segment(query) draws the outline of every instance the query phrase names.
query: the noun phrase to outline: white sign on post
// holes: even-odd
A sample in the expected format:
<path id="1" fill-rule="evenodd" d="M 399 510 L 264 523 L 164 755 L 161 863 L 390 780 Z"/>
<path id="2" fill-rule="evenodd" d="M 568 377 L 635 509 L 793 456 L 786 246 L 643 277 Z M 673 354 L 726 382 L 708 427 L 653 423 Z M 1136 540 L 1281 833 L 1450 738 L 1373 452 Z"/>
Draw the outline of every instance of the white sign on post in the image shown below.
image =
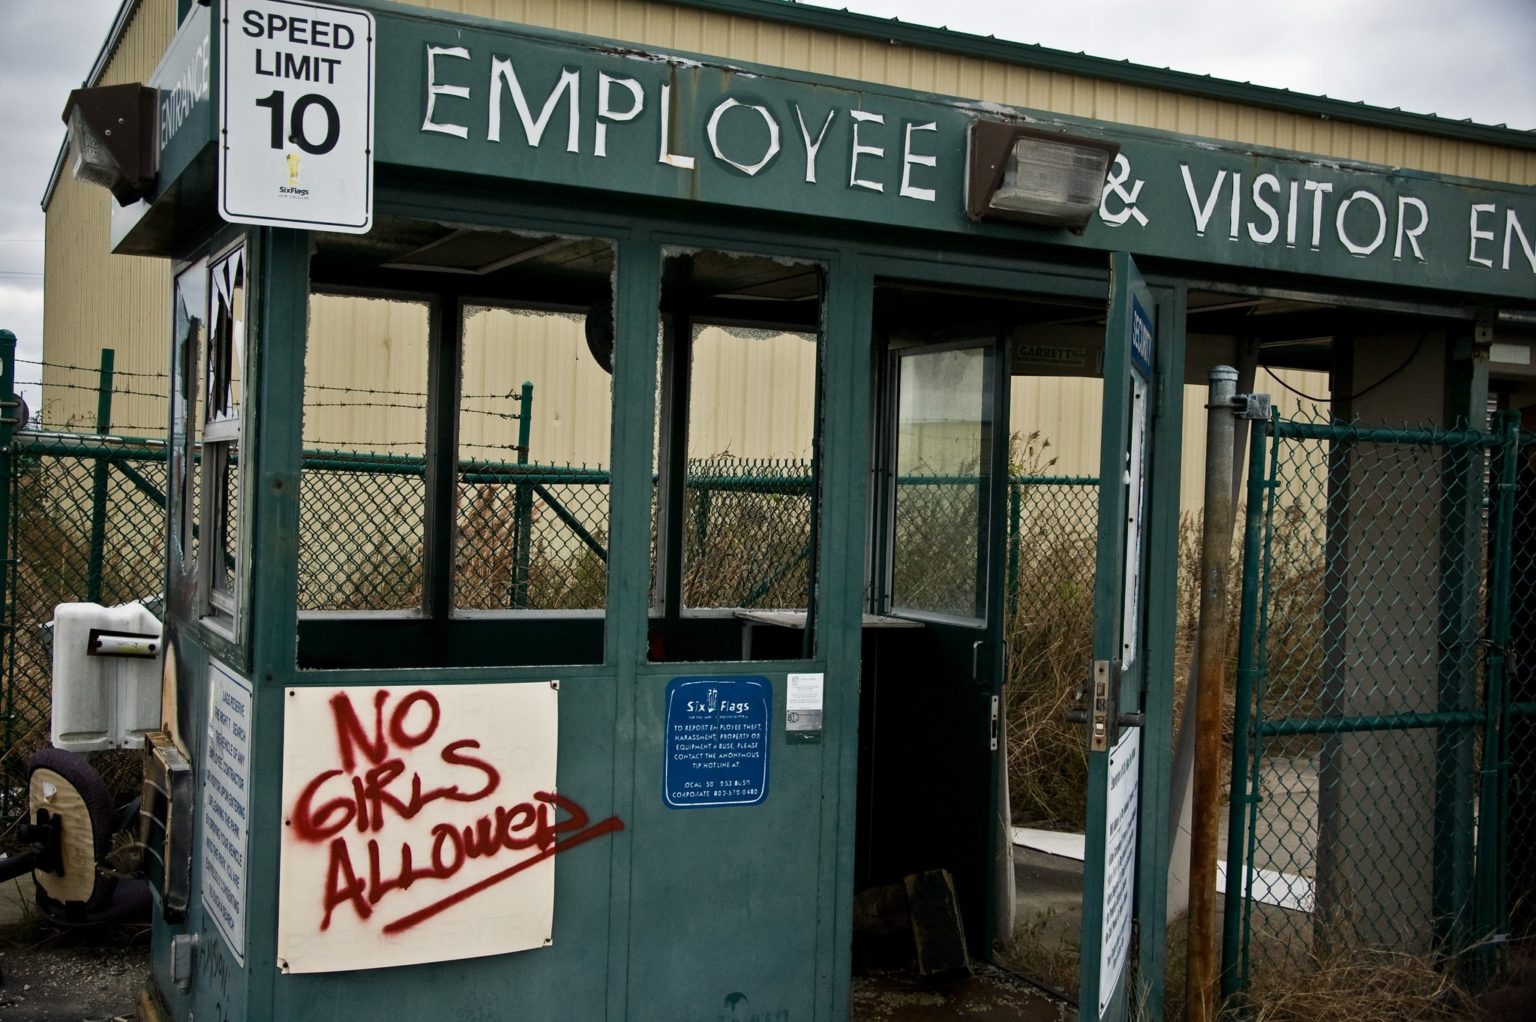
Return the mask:
<path id="1" fill-rule="evenodd" d="M 205 745 L 205 766 L 202 789 L 202 901 L 238 964 L 244 964 L 244 937 L 249 841 L 248 817 L 251 791 L 251 735 L 253 724 L 251 683 L 219 662 L 212 661 L 208 676 L 209 706 Z"/>
<path id="2" fill-rule="evenodd" d="M 373 172 L 374 20 L 370 13 L 332 5 L 294 0 L 233 0 L 225 5 L 220 34 L 222 59 L 219 122 L 219 209 L 225 221 L 362 234 L 371 229 Z"/>
<path id="3" fill-rule="evenodd" d="M 1129 955 L 1133 920 L 1140 757 L 1140 728 L 1128 728 L 1110 751 L 1103 889 L 1098 1016 L 1102 1019 L 1120 983 Z"/>

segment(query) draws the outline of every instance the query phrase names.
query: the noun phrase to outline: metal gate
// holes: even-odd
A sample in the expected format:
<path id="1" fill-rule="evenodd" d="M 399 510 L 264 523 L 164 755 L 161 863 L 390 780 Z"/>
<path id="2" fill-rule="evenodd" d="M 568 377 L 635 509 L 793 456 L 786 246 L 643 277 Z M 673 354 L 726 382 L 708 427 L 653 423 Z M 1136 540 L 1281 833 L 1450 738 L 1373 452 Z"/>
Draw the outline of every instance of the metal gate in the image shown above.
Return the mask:
<path id="1" fill-rule="evenodd" d="M 1377 429 L 1335 422 L 1272 420 L 1252 437 L 1244 533 L 1223 954 L 1223 991 L 1230 996 L 1270 970 L 1294 983 L 1339 955 L 1380 952 L 1417 955 L 1476 984 L 1501 965 L 1512 937 L 1531 936 L 1536 880 L 1536 670 L 1523 678 L 1520 666 L 1536 662 L 1536 474 L 1530 463 L 1536 436 L 1520 434 L 1518 417 L 1505 413 L 1491 431 Z"/>

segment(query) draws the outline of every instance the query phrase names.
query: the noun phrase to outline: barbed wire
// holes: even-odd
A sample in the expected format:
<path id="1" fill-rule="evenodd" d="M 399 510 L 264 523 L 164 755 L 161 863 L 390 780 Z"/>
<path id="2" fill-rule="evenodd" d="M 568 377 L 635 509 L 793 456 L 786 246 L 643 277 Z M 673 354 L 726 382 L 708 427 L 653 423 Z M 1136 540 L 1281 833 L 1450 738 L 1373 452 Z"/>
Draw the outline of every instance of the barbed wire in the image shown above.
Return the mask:
<path id="1" fill-rule="evenodd" d="M 304 407 L 389 407 L 414 410 L 425 407 L 426 391 L 351 386 L 305 382 L 305 394 L 317 392 L 392 397 L 413 397 L 422 399 L 421 405 L 408 405 L 400 403 L 348 402 L 306 402 Z M 15 364 L 70 371 L 100 374 L 100 365 L 79 365 L 40 360 L 17 358 Z M 503 392 L 460 394 L 460 402 L 483 400 L 520 401 L 520 388 Z M 171 374 L 164 372 L 148 372 L 114 369 L 113 377 L 169 379 Z M 480 409 L 460 408 L 465 411 L 516 419 L 516 414 Z M 48 385 L 60 389 L 98 390 L 87 385 L 56 382 Z M 114 393 L 158 397 L 167 396 L 114 387 Z M 40 379 L 32 381 L 20 381 L 37 387 L 44 384 Z"/>
<path id="2" fill-rule="evenodd" d="M 164 401 L 169 399 L 169 395 L 165 393 L 144 391 L 126 387 L 120 388 L 114 387 L 110 392 L 114 396 L 146 397 Z M 49 389 L 86 391 L 92 393 L 100 393 L 100 387 L 68 383 L 54 383 L 48 385 Z"/>
<path id="3" fill-rule="evenodd" d="M 337 408 L 360 409 L 383 408 L 416 411 L 424 411 L 426 406 L 389 402 L 311 402 L 307 401 L 302 405 L 305 410 L 325 408 Z"/>
<path id="4" fill-rule="evenodd" d="M 389 396 L 418 397 L 425 399 L 426 395 L 425 391 L 414 391 L 349 387 L 331 384 L 317 384 L 305 382 L 305 392 L 317 391 L 369 394 Z"/>
<path id="5" fill-rule="evenodd" d="M 339 453 L 345 453 L 383 447 L 391 448 L 410 447 L 425 451 L 425 443 L 422 439 L 394 441 L 360 440 L 356 438 L 340 439 L 327 439 L 306 437 L 303 442 L 306 447 L 327 449 Z"/>
<path id="6" fill-rule="evenodd" d="M 15 363 L 19 365 L 32 365 L 41 367 L 95 373 L 100 373 L 100 365 L 89 366 L 60 363 L 43 360 L 34 360 L 22 358 L 15 358 Z M 162 372 L 142 372 L 113 368 L 113 376 L 168 379 L 170 373 Z"/>

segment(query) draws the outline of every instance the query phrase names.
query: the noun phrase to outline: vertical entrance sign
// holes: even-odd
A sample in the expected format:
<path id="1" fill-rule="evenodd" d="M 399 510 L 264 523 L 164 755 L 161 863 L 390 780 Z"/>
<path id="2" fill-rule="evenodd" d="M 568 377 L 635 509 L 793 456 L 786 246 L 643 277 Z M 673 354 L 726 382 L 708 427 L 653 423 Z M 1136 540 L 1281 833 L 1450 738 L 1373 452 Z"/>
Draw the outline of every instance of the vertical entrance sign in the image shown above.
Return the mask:
<path id="1" fill-rule="evenodd" d="M 219 30 L 221 61 L 218 138 L 220 215 L 230 222 L 361 234 L 371 229 L 373 180 L 374 20 L 370 13 L 332 5 L 291 0 L 232 0 L 225 5 Z"/>
<path id="2" fill-rule="evenodd" d="M 1143 665 L 1140 653 L 1148 457 L 1155 360 L 1155 302 L 1129 255 L 1115 252 L 1111 262 L 1111 285 L 1105 343 L 1099 521 L 1103 523 L 1097 547 L 1093 647 L 1094 673 L 1089 711 L 1088 783 L 1084 891 L 1084 904 L 1079 1018 L 1124 1020 L 1128 1010 L 1127 968 L 1135 913 L 1136 856 L 1140 799 L 1141 741 L 1139 719 L 1126 716 L 1141 711 Z"/>

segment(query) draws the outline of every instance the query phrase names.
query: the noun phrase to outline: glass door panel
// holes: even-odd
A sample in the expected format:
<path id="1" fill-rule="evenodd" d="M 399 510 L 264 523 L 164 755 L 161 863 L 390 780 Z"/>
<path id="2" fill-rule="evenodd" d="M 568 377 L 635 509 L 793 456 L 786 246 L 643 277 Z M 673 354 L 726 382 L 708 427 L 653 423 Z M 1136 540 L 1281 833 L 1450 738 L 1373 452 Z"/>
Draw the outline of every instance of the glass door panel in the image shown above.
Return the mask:
<path id="1" fill-rule="evenodd" d="M 897 354 L 892 512 L 890 593 L 893 609 L 980 621 L 986 614 L 986 578 L 993 428 L 993 345 L 990 340 L 981 344 L 909 351 Z"/>

